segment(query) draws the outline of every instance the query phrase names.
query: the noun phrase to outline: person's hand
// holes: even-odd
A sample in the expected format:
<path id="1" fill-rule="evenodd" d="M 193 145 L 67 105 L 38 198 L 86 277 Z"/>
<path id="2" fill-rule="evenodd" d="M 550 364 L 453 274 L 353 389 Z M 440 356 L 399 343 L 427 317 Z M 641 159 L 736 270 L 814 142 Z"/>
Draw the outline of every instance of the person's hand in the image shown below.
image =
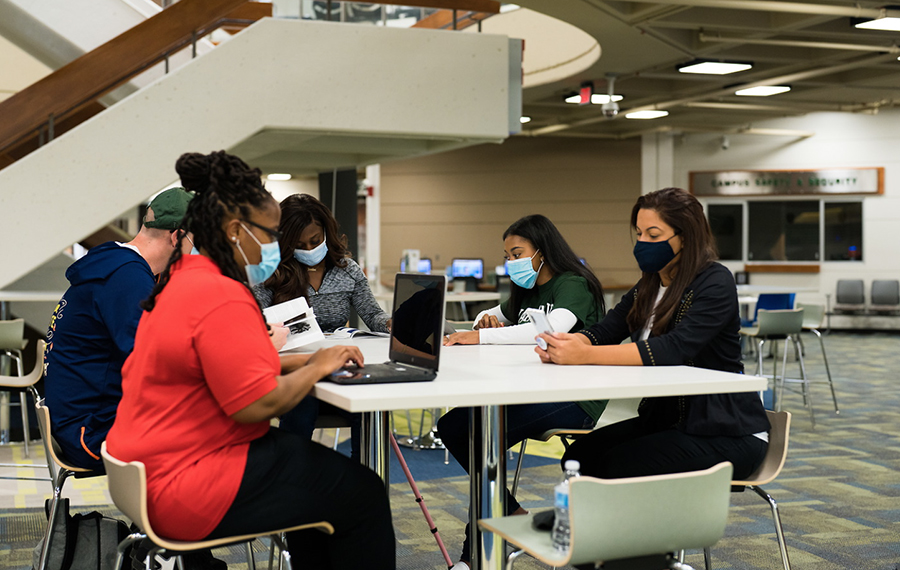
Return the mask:
<path id="1" fill-rule="evenodd" d="M 561 333 L 541 333 L 538 337 L 542 338 L 547 344 L 547 350 L 543 349 L 539 346 L 535 346 L 535 351 L 544 363 L 567 364 L 584 364 L 589 363 L 589 353 L 590 341 L 583 334 Z"/>
<path id="2" fill-rule="evenodd" d="M 320 373 L 320 377 L 324 377 L 352 362 L 362 369 L 364 365 L 363 357 L 358 347 L 341 345 L 317 350 L 308 361 L 307 366 L 314 366 L 318 368 Z"/>
<path id="3" fill-rule="evenodd" d="M 474 345 L 480 343 L 480 336 L 478 331 L 463 331 L 461 332 L 457 332 L 445 337 L 443 344 L 446 346 L 457 344 L 464 345 Z"/>
<path id="4" fill-rule="evenodd" d="M 486 315 L 472 328 L 476 330 L 484 328 L 500 328 L 504 326 L 495 315 Z"/>
<path id="5" fill-rule="evenodd" d="M 388 330 L 389 333 L 391 331 L 392 323 L 392 318 L 386 322 L 386 327 Z"/>
<path id="6" fill-rule="evenodd" d="M 289 332 L 289 328 L 284 326 L 283 323 L 269 323 L 270 331 L 270 338 L 276 350 L 279 351 L 285 346 Z"/>

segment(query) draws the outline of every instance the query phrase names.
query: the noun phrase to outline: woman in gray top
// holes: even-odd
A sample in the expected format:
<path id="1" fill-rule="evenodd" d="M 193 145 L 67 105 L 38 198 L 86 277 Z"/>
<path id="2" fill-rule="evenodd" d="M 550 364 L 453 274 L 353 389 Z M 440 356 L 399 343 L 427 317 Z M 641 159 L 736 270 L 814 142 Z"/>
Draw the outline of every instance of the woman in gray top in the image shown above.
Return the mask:
<path id="1" fill-rule="evenodd" d="M 294 194 L 281 202 L 282 217 L 279 230 L 282 234 L 281 247 L 282 260 L 274 275 L 263 284 L 253 289 L 263 308 L 303 296 L 309 303 L 323 332 L 332 332 L 337 328 L 347 324 L 352 306 L 372 331 L 389 332 L 389 315 L 380 308 L 359 265 L 349 257 L 345 236 L 340 233 L 337 222 L 330 211 L 321 201 L 307 194 Z"/>
<path id="2" fill-rule="evenodd" d="M 304 296 L 313 309 L 317 321 L 323 332 L 333 332 L 336 328 L 347 325 L 352 306 L 372 331 L 389 332 L 391 318 L 378 305 L 363 273 L 358 264 L 352 260 L 346 246 L 346 236 L 341 233 L 337 222 L 331 212 L 321 201 L 307 194 L 294 194 L 281 201 L 282 217 L 278 228 L 281 233 L 281 262 L 272 277 L 252 290 L 263 308 Z M 317 416 L 321 413 L 344 416 L 352 424 L 351 457 L 359 458 L 359 441 L 360 415 L 349 413 L 308 396 L 292 410 L 281 417 L 279 426 L 287 431 L 311 438 Z"/>

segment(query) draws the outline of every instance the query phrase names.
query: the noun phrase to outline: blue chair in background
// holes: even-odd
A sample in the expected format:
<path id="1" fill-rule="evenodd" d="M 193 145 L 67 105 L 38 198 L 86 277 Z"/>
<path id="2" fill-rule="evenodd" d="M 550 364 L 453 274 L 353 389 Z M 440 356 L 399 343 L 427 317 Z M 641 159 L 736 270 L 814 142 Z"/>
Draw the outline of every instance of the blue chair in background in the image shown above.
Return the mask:
<path id="1" fill-rule="evenodd" d="M 781 293 L 777 294 L 759 294 L 755 307 L 754 315 L 752 320 L 746 320 L 742 319 L 741 326 L 746 327 L 754 326 L 758 319 L 758 313 L 760 309 L 767 310 L 789 310 L 794 309 L 796 293 Z"/>

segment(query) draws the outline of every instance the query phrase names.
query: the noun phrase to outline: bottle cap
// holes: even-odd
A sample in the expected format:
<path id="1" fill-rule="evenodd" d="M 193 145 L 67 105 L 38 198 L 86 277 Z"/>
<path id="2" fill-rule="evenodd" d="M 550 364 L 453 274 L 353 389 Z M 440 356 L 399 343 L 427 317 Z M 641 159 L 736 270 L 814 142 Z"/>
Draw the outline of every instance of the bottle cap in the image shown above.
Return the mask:
<path id="1" fill-rule="evenodd" d="M 564 465 L 565 471 L 576 471 L 580 470 L 580 462 L 576 460 L 567 460 Z"/>

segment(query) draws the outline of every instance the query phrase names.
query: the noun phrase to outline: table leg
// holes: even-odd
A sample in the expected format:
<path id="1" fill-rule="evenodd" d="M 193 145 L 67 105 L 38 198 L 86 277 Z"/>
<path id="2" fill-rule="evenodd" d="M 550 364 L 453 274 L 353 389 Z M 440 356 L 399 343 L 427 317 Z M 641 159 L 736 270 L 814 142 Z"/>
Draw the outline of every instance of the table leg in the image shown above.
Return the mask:
<path id="1" fill-rule="evenodd" d="M 9 415 L 10 394 L 7 390 L 0 392 L 0 444 L 10 444 L 9 423 L 10 420 Z M 9 375 L 11 366 L 11 358 L 5 355 L 0 355 L 0 374 L 5 375 Z M 9 320 L 9 305 L 7 301 L 0 301 L 0 320 Z"/>
<path id="2" fill-rule="evenodd" d="M 489 532 L 481 533 L 476 522 L 480 519 L 506 516 L 506 475 L 505 438 L 506 423 L 504 406 L 484 406 L 470 409 L 470 515 L 472 522 L 470 526 L 470 542 L 474 548 L 471 564 L 471 570 L 502 570 L 504 566 L 505 550 L 505 540 Z M 481 446 L 479 455 L 475 438 L 480 438 Z"/>
<path id="3" fill-rule="evenodd" d="M 389 475 L 390 432 L 389 421 L 389 412 L 365 412 L 361 428 L 361 457 L 363 464 L 377 473 L 384 482 L 386 491 L 389 491 L 390 480 Z"/>

